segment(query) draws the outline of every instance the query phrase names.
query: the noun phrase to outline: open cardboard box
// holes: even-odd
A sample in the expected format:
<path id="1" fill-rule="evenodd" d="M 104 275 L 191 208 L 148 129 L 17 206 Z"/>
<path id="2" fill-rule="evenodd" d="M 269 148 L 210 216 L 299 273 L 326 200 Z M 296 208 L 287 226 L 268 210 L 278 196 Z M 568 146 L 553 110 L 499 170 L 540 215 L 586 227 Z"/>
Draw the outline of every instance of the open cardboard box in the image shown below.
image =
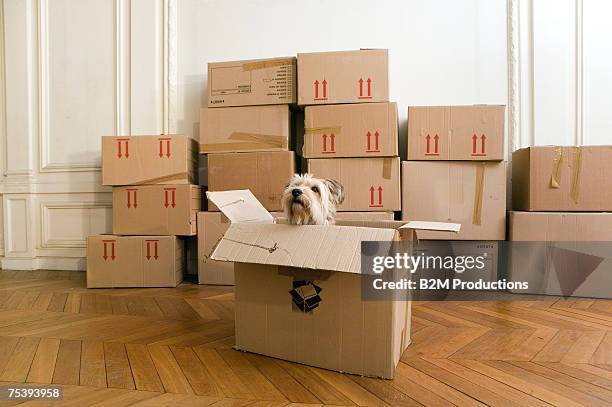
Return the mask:
<path id="1" fill-rule="evenodd" d="M 457 230 L 459 225 L 430 222 L 367 221 L 363 220 L 340 222 L 330 226 L 275 224 L 272 216 L 248 190 L 207 192 L 208 199 L 216 204 L 232 223 L 210 256 L 214 260 L 235 262 L 235 324 L 236 348 L 242 350 L 327 369 L 367 376 L 393 378 L 396 366 L 403 351 L 410 342 L 410 301 L 371 301 L 362 299 L 361 278 L 361 242 L 368 241 L 416 240 L 418 229 Z"/>

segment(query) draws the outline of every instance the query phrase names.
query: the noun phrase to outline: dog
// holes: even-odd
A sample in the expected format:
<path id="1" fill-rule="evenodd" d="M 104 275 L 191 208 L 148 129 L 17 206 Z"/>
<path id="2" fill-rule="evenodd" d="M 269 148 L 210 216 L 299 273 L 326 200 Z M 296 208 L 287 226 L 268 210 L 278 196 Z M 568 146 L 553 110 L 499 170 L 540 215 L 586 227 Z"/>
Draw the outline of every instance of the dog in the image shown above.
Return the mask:
<path id="1" fill-rule="evenodd" d="M 315 177 L 311 174 L 295 174 L 289 181 L 283 193 L 282 200 L 283 211 L 290 224 L 301 225 L 329 225 L 335 223 L 336 208 L 344 201 L 344 188 L 338 181 L 331 179 L 320 179 Z"/>

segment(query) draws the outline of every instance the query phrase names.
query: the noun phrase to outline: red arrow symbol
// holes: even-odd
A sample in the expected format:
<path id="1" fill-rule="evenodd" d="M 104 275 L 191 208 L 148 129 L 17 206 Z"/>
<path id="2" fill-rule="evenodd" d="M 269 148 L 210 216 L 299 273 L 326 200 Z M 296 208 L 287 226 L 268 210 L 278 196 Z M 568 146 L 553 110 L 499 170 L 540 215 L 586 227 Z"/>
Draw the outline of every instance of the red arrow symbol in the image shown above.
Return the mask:
<path id="1" fill-rule="evenodd" d="M 330 152 L 334 152 L 335 150 L 335 144 L 334 139 L 335 141 L 335 135 L 332 133 L 330 136 Z"/>
<path id="2" fill-rule="evenodd" d="M 131 203 L 130 199 L 131 195 L 131 191 L 129 190 L 125 191 L 127 192 L 127 207 L 129 208 L 131 207 Z"/>
<path id="3" fill-rule="evenodd" d="M 366 135 L 367 139 L 367 151 L 371 151 L 371 133 L 369 130 Z"/>
<path id="4" fill-rule="evenodd" d="M 174 208 L 176 206 L 175 201 L 175 192 L 176 192 L 173 188 L 172 193 L 172 202 L 171 206 Z"/>
<path id="5" fill-rule="evenodd" d="M 154 241 L 154 259 L 158 259 L 158 241 Z"/>
<path id="6" fill-rule="evenodd" d="M 170 140 L 166 140 L 166 145 L 167 149 L 166 156 L 169 158 L 171 156 L 170 145 Z"/>
<path id="7" fill-rule="evenodd" d="M 121 142 L 122 141 L 118 140 L 117 143 L 118 150 L 117 157 L 120 158 L 122 157 Z"/>
<path id="8" fill-rule="evenodd" d="M 160 138 L 159 143 L 159 156 L 160 158 L 163 157 L 163 142 Z"/>
<path id="9" fill-rule="evenodd" d="M 378 205 L 382 206 L 382 193 L 383 189 L 382 186 L 379 186 L 378 189 Z"/>
<path id="10" fill-rule="evenodd" d="M 426 140 L 426 154 L 430 154 L 430 138 L 431 138 L 429 133 L 428 133 L 425 138 Z"/>
<path id="11" fill-rule="evenodd" d="M 107 241 L 103 241 L 103 247 L 104 251 L 103 258 L 105 260 L 107 260 L 108 257 L 107 252 Z"/>
<path id="12" fill-rule="evenodd" d="M 115 241 L 111 241 L 111 259 L 114 260 L 115 258 Z"/>
<path id="13" fill-rule="evenodd" d="M 165 201 L 164 205 L 166 209 L 167 208 L 169 204 L 168 203 L 168 190 L 164 190 L 165 196 Z"/>
<path id="14" fill-rule="evenodd" d="M 359 80 L 359 96 L 362 97 L 363 95 L 363 80 L 361 77 Z"/>
<path id="15" fill-rule="evenodd" d="M 318 99 L 319 97 L 319 81 L 317 80 L 316 79 L 314 83 L 315 87 L 315 99 Z"/>
<path id="16" fill-rule="evenodd" d="M 484 155 L 485 155 L 485 144 L 486 138 L 485 134 L 482 134 L 481 137 L 481 154 Z"/>
<path id="17" fill-rule="evenodd" d="M 372 185 L 370 188 L 370 206 L 373 206 L 374 204 L 374 195 L 375 189 Z"/>
<path id="18" fill-rule="evenodd" d="M 434 154 L 439 154 L 438 145 L 439 137 L 437 133 L 434 136 Z"/>
<path id="19" fill-rule="evenodd" d="M 371 80 L 368 76 L 367 83 L 367 90 L 368 96 L 371 96 Z"/>
<path id="20" fill-rule="evenodd" d="M 134 208 L 137 208 L 138 204 L 137 203 L 137 190 L 134 190 Z"/>
<path id="21" fill-rule="evenodd" d="M 323 144 L 323 152 L 326 152 L 327 150 L 327 134 L 323 134 L 322 136 Z"/>
<path id="22" fill-rule="evenodd" d="M 322 83 L 323 87 L 323 98 L 326 98 L 327 96 L 327 91 L 326 93 L 327 85 L 327 81 L 324 79 Z"/>
<path id="23" fill-rule="evenodd" d="M 149 260 L 151 256 L 150 255 L 150 241 L 146 241 L 147 245 L 147 251 L 146 258 Z"/>
<path id="24" fill-rule="evenodd" d="M 375 131 L 374 135 L 375 139 L 375 150 L 378 151 L 379 151 L 379 137 L 380 135 L 378 131 Z"/>
<path id="25" fill-rule="evenodd" d="M 474 132 L 472 139 L 472 154 L 475 155 L 476 153 L 476 148 L 477 136 Z"/>
<path id="26" fill-rule="evenodd" d="M 128 158 L 129 156 L 129 140 L 126 140 L 125 143 L 125 157 Z"/>

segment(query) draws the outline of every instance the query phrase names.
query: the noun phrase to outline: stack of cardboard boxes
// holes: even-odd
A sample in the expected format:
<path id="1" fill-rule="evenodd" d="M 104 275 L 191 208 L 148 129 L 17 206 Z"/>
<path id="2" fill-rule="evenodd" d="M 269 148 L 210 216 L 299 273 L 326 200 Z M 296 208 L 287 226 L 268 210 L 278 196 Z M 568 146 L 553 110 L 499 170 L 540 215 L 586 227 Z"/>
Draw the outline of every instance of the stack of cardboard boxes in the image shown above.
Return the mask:
<path id="1" fill-rule="evenodd" d="M 192 236 L 196 234 L 196 214 L 201 208 L 201 187 L 197 186 L 197 143 L 191 138 L 181 135 L 102 137 L 102 173 L 103 185 L 113 186 L 113 234 L 89 236 L 87 240 L 87 288 L 114 287 L 175 287 L 182 281 L 185 267 L 185 254 L 184 241 L 176 236 Z"/>
<path id="2" fill-rule="evenodd" d="M 348 218 L 363 217 L 393 220 L 393 211 L 400 210 L 400 161 L 398 155 L 398 127 L 396 103 L 389 102 L 388 51 L 380 49 L 298 54 L 298 105 L 305 106 L 305 123 L 302 153 L 307 160 L 307 171 L 318 177 L 336 179 L 345 187 L 345 200 L 338 210 L 352 213 Z M 370 214 L 358 214 L 353 212 L 368 212 Z"/>
<path id="3" fill-rule="evenodd" d="M 506 212 L 506 164 L 503 160 L 505 106 L 476 105 L 462 106 L 408 107 L 408 161 L 402 163 L 402 220 L 425 220 L 461 223 L 460 233 L 438 232 L 425 232 L 421 233 L 422 239 L 446 240 L 479 241 L 470 248 L 465 244 L 450 245 L 452 249 L 485 252 L 494 259 L 498 249 L 496 241 L 505 240 Z M 490 278 L 496 277 L 497 265 L 495 259 L 490 266 Z M 486 245 L 481 241 L 490 241 Z"/>
<path id="4" fill-rule="evenodd" d="M 609 271 L 609 254 L 612 250 L 612 179 L 609 172 L 612 168 L 612 146 L 585 146 L 581 147 L 540 146 L 520 149 L 513 153 L 512 170 L 512 187 L 513 209 L 509 216 L 509 238 L 511 242 L 509 277 L 514 281 L 527 281 L 531 293 L 609 298 L 609 288 L 612 284 L 612 275 Z"/>
<path id="5" fill-rule="evenodd" d="M 208 106 L 200 110 L 200 152 L 207 161 L 207 185 L 209 191 L 216 191 L 249 189 L 269 212 L 281 211 L 281 195 L 284 187 L 296 170 L 292 136 L 291 104 L 296 104 L 296 57 L 281 58 L 213 63 L 208 64 Z M 213 203 L 209 203 L 207 212 L 198 213 L 198 275 L 200 284 L 234 284 L 233 264 L 214 261 L 208 257 L 229 226 L 228 220 Z"/>

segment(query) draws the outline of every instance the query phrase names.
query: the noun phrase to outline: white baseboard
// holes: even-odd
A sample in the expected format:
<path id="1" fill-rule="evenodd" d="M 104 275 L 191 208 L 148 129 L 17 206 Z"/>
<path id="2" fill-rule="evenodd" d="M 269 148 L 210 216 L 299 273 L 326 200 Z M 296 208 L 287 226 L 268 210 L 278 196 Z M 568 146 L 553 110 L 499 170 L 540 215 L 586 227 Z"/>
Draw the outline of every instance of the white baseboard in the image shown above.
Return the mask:
<path id="1" fill-rule="evenodd" d="M 5 257 L 1 259 L 1 268 L 4 270 L 57 270 L 80 271 L 86 271 L 86 258 L 53 258 L 49 257 L 29 258 L 7 258 Z"/>

